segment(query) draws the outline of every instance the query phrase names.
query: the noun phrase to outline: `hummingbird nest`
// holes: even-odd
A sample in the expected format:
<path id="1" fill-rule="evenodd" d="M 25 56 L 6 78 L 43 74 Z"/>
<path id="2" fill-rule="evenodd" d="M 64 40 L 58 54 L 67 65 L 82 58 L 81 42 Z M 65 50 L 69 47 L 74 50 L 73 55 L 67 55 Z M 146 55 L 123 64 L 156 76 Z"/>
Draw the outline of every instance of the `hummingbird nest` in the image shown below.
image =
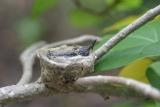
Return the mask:
<path id="1" fill-rule="evenodd" d="M 56 89 L 58 91 L 65 92 L 72 89 L 72 86 L 75 80 L 76 80 L 80 77 L 84 76 L 90 73 L 94 72 L 95 57 L 91 52 L 91 51 L 90 47 L 85 46 L 73 45 L 64 45 L 54 48 L 43 48 L 38 50 L 37 54 L 39 59 L 40 59 L 41 69 L 41 76 L 40 81 L 46 84 L 48 87 Z"/>

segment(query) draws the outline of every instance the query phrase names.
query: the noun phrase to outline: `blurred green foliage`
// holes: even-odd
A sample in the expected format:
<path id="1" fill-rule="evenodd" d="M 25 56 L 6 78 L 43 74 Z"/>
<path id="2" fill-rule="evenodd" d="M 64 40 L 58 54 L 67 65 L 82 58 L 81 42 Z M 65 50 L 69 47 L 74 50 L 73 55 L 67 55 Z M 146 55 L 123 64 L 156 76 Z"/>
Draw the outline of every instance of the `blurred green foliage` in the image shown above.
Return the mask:
<path id="1" fill-rule="evenodd" d="M 111 5 L 114 4 L 115 0 L 105 0 L 105 1 L 107 5 Z"/>
<path id="2" fill-rule="evenodd" d="M 155 102 L 151 100 L 144 100 L 138 99 L 140 100 L 131 99 L 127 99 L 127 100 L 119 102 L 114 103 L 109 107 L 160 107 L 158 106 L 157 106 Z"/>
<path id="3" fill-rule="evenodd" d="M 70 18 L 69 16 L 70 21 L 74 26 L 84 28 L 85 27 L 89 27 L 94 26 L 101 22 L 103 18 L 102 16 L 95 16 L 92 14 L 88 13 L 84 11 L 82 11 L 78 9 L 77 10 L 73 10 L 70 14 Z"/>
<path id="4" fill-rule="evenodd" d="M 131 101 L 127 101 L 125 102 L 117 103 L 112 105 L 112 107 L 134 107 L 134 106 Z"/>
<path id="5" fill-rule="evenodd" d="M 109 20 L 107 19 L 112 17 L 112 13 L 117 14 L 124 14 L 122 13 L 138 9 L 141 5 L 142 7 L 143 0 L 91 0 L 93 1 L 87 0 L 78 0 L 79 2 L 79 4 L 77 6 L 80 12 L 81 9 L 84 12 L 92 14 L 92 17 L 84 18 L 86 14 L 81 14 L 79 17 L 81 18 L 76 19 L 76 21 L 74 21 L 77 16 L 76 14 L 70 14 L 72 15 L 71 20 L 71 23 L 75 26 L 81 28 L 85 27 L 89 27 L 91 26 L 87 26 L 86 21 L 87 20 L 91 19 L 91 20 L 97 17 L 97 16 L 101 16 L 105 17 L 98 21 L 100 23 L 88 24 L 91 25 L 96 25 L 94 24 L 98 25 L 98 24 L 103 22 L 105 20 Z M 118 17 L 115 19 L 113 19 L 113 21 L 117 19 L 120 18 Z M 127 16 L 127 15 L 128 14 L 124 15 Z M 72 18 L 73 17 L 75 17 L 75 18 Z M 78 23 L 81 22 L 83 23 Z"/>
<path id="6" fill-rule="evenodd" d="M 41 16 L 51 8 L 55 6 L 58 2 L 60 0 L 34 0 L 34 1 L 31 11 L 28 16 L 24 17 L 22 20 L 17 23 L 17 28 L 18 40 L 19 38 L 21 45 L 22 43 L 22 48 L 26 47 L 39 40 L 40 40 L 43 34 L 43 31 L 45 31 L 45 27 L 42 22 L 41 17 Z"/>
<path id="7" fill-rule="evenodd" d="M 143 2 L 143 0 L 121 0 L 121 2 L 117 5 L 116 9 L 119 11 L 125 11 L 139 8 L 142 4 Z"/>
<path id="8" fill-rule="evenodd" d="M 69 20 L 73 26 L 79 28 L 95 27 L 106 28 L 100 33 L 105 33 L 109 31 L 115 30 L 129 23 L 133 20 L 137 18 L 137 14 L 142 14 L 146 9 L 146 8 L 155 4 L 154 1 L 150 0 L 91 0 L 75 0 L 71 1 L 74 3 L 74 1 L 78 1 L 78 5 L 75 3 L 76 8 L 72 8 L 71 7 L 69 15 Z M 28 15 L 18 22 L 17 26 L 17 32 L 19 36 L 18 37 L 24 47 L 29 45 L 36 41 L 40 40 L 43 35 L 43 31 L 45 31 L 45 27 L 42 22 L 42 18 L 43 14 L 54 7 L 59 3 L 64 3 L 59 1 L 61 0 L 34 0 L 33 3 L 31 10 Z M 126 18 L 123 22 L 119 22 L 119 20 L 123 19 Z M 134 17 L 131 17 L 130 14 L 134 14 L 132 16 L 134 15 Z M 111 24 L 115 24 L 112 27 Z M 29 36 L 24 36 L 24 35 L 28 35 Z"/>
<path id="9" fill-rule="evenodd" d="M 79 0 L 79 5 L 80 3 L 82 6 L 80 7 L 84 7 L 80 9 L 86 8 L 87 9 L 88 7 L 88 11 L 90 8 L 90 12 L 96 11 L 94 12 L 100 12 L 106 9 L 107 5 L 106 1 L 104 0 L 91 0 L 93 1 L 89 0 Z M 112 4 L 107 4 L 110 5 Z M 85 12 L 85 9 L 84 10 Z M 77 0 L 77 1 L 78 1 L 78 0 Z"/>
<path id="10" fill-rule="evenodd" d="M 57 4 L 59 0 L 34 0 L 33 6 L 32 9 L 32 15 L 31 16 L 35 18 L 35 17 L 39 17 L 45 12 L 49 9 L 53 7 Z"/>
<path id="11" fill-rule="evenodd" d="M 43 29 L 39 20 L 35 20 L 30 18 L 27 18 L 22 20 L 18 23 L 17 28 L 18 37 L 20 41 L 23 45 L 25 47 L 37 41 L 41 38 Z"/>

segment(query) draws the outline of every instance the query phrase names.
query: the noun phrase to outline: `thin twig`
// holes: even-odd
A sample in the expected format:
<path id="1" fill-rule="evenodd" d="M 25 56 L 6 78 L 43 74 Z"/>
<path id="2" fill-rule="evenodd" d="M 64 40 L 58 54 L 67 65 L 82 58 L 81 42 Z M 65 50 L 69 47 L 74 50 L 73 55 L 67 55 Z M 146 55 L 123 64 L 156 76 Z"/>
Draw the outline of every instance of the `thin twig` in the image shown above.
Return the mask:
<path id="1" fill-rule="evenodd" d="M 128 25 L 128 26 L 124 28 L 114 36 L 110 39 L 98 49 L 95 52 L 95 54 L 98 60 L 100 58 L 105 54 L 108 53 L 110 49 L 111 49 L 122 40 L 125 38 L 131 33 L 143 25 L 151 20 L 155 17 L 160 14 L 160 5 L 158 5 L 158 6 L 152 9 L 151 9 L 148 11 L 142 16 L 136 20 L 132 23 Z"/>
<path id="2" fill-rule="evenodd" d="M 36 50 L 40 48 L 46 44 L 44 41 L 39 42 L 34 44 L 30 47 L 25 50 L 20 56 L 20 60 L 22 64 L 23 68 L 23 73 L 21 78 L 17 84 L 19 85 L 22 84 L 26 84 L 30 82 L 32 78 L 33 69 L 33 65 L 35 60 L 36 54 Z"/>

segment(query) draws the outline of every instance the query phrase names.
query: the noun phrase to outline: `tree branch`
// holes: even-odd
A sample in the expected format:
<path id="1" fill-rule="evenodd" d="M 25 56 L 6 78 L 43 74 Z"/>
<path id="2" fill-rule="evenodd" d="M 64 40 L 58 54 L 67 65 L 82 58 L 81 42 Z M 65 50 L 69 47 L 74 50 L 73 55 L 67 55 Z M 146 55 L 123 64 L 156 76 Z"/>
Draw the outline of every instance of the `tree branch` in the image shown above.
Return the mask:
<path id="1" fill-rule="evenodd" d="M 157 89 L 151 86 L 138 81 L 126 78 L 121 77 L 107 76 L 88 76 L 90 77 L 86 77 L 78 79 L 75 83 L 75 85 L 80 85 L 78 86 L 86 87 L 84 88 L 89 90 L 88 91 L 102 92 L 103 94 L 105 93 L 107 95 L 112 95 L 118 96 L 118 95 L 127 97 L 130 96 L 139 96 L 149 98 L 160 101 L 160 91 Z M 102 87 L 98 89 L 99 86 L 101 86 Z"/>
<path id="2" fill-rule="evenodd" d="M 46 96 L 51 95 L 52 91 L 47 88 L 46 88 L 44 84 L 36 83 L 30 83 L 32 84 L 20 85 L 14 85 L 8 86 L 1 88 L 0 89 L 0 104 L 6 104 L 16 102 L 22 101 L 26 100 L 31 99 L 36 96 Z"/>
<path id="3" fill-rule="evenodd" d="M 95 52 L 95 54 L 98 60 L 100 58 L 105 54 L 108 53 L 110 49 L 111 49 L 122 40 L 125 38 L 131 33 L 143 25 L 151 20 L 155 17 L 160 14 L 160 5 L 158 5 L 158 6 L 152 9 L 151 9 L 148 11 L 142 16 L 136 20 L 132 23 L 128 25 L 128 26 L 124 28 L 114 36 L 110 39 L 98 49 Z"/>
<path id="4" fill-rule="evenodd" d="M 32 78 L 33 69 L 33 65 L 35 60 L 36 54 L 36 50 L 40 48 L 46 44 L 44 41 L 42 41 L 34 44 L 30 47 L 25 50 L 20 56 L 20 60 L 22 64 L 23 68 L 22 66 L 23 71 L 22 69 L 23 73 L 22 76 L 18 83 L 17 83 L 18 85 L 22 84 L 26 84 L 30 82 Z"/>
<path id="5" fill-rule="evenodd" d="M 100 94 L 104 96 L 109 96 L 107 95 L 114 96 L 119 96 L 132 97 L 151 98 L 151 99 L 160 101 L 160 91 L 154 88 L 149 85 L 139 82 L 135 80 L 125 78 L 121 77 L 105 76 L 91 76 L 87 77 L 83 77 L 78 79 L 73 85 L 73 87 L 76 89 L 72 91 L 79 93 L 80 92 L 95 92 Z M 54 92 L 54 88 L 50 89 L 45 86 L 45 84 L 41 83 L 30 83 L 32 84 L 20 85 L 16 85 L 8 86 L 1 88 L 0 89 L 0 104 L 4 104 L 22 101 L 26 100 L 31 99 L 36 96 L 47 96 L 55 94 L 57 91 Z"/>

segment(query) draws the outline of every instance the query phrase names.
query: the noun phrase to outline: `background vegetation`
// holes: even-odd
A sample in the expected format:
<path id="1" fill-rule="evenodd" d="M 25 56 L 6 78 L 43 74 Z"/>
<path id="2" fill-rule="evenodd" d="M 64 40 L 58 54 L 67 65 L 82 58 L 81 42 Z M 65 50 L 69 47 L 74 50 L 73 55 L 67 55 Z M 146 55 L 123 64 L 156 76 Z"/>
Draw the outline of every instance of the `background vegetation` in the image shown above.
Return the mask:
<path id="1" fill-rule="evenodd" d="M 28 46 L 35 42 L 41 40 L 45 40 L 49 42 L 53 42 L 80 35 L 85 34 L 93 34 L 101 36 L 103 38 L 102 42 L 96 44 L 95 50 L 118 31 L 136 19 L 141 15 L 147 10 L 160 4 L 160 0 L 0 0 L 0 33 L 1 37 L 0 42 L 0 47 L 1 51 L 0 56 L 0 81 L 0 85 L 3 86 L 14 84 L 18 81 L 21 75 L 20 62 L 18 61 L 18 57 L 21 51 Z M 127 77 L 135 79 L 152 85 L 157 88 L 160 88 L 160 63 L 159 61 L 160 51 L 159 47 L 160 43 L 160 20 L 158 16 L 157 18 L 133 33 L 119 44 L 112 49 L 110 53 L 101 58 L 95 66 L 96 73 L 103 73 L 109 75 L 115 75 Z M 72 95 L 58 96 L 54 96 L 48 99 L 44 98 L 39 98 L 39 100 L 28 102 L 16 105 L 7 105 L 12 107 L 15 106 L 37 107 L 41 107 L 45 105 L 46 102 L 48 106 L 53 106 L 53 104 L 57 107 L 68 106 L 91 107 L 89 106 L 95 107 L 99 106 L 104 107 L 107 105 L 111 107 L 121 106 L 124 107 L 139 106 L 158 107 L 158 102 L 150 101 L 140 101 L 137 99 L 126 100 L 126 99 L 114 97 L 110 100 L 106 102 L 99 96 L 94 94 L 83 95 L 79 95 L 71 94 Z M 35 79 L 39 73 L 35 72 Z M 38 63 L 34 66 L 38 69 Z M 84 96 L 86 97 L 84 101 Z"/>

